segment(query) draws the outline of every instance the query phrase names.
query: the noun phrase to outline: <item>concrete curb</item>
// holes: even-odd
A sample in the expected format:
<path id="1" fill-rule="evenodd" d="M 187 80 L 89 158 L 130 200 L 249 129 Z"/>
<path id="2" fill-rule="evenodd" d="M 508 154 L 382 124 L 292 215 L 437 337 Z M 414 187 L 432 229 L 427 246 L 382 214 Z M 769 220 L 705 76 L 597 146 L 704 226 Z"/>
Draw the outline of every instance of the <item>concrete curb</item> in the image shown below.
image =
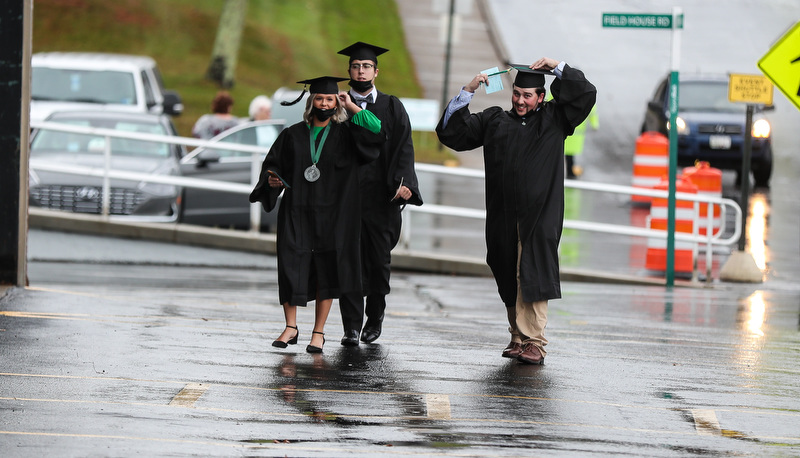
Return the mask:
<path id="1" fill-rule="evenodd" d="M 245 231 L 212 228 L 185 224 L 153 223 L 122 221 L 118 219 L 107 220 L 97 215 L 79 214 L 46 210 L 32 206 L 29 210 L 29 226 L 40 229 L 147 240 L 273 255 L 276 254 L 276 235 L 272 233 L 257 233 Z M 442 254 L 420 252 L 396 248 L 392 254 L 392 266 L 399 269 L 429 273 L 451 275 L 491 276 L 491 272 L 483 259 Z M 561 279 L 567 281 L 656 286 L 664 286 L 664 280 L 575 269 L 567 269 L 561 268 Z M 676 282 L 676 286 L 708 287 L 707 286 L 689 282 Z"/>

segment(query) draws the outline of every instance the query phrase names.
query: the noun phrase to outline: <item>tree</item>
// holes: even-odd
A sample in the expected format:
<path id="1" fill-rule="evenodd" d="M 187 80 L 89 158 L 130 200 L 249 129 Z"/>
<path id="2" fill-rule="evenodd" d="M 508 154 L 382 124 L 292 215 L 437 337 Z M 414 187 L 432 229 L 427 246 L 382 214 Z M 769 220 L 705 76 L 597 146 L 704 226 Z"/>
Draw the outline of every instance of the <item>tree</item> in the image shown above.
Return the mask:
<path id="1" fill-rule="evenodd" d="M 205 77 L 216 82 L 221 88 L 228 89 L 233 87 L 236 64 L 243 31 L 247 7 L 247 0 L 225 0 L 218 28 L 210 63 Z"/>

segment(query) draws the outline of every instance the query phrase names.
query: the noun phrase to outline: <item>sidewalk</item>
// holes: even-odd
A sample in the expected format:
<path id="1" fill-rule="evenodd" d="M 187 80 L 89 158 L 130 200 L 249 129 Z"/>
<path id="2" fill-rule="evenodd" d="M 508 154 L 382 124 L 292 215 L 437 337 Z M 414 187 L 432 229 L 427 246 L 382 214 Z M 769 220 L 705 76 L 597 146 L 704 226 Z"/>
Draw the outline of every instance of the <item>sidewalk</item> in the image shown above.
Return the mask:
<path id="1" fill-rule="evenodd" d="M 470 5 L 469 14 L 458 16 L 451 52 L 449 84 L 444 94 L 447 101 L 459 93 L 460 88 L 481 71 L 496 66 L 503 69 L 507 59 L 511 58 L 501 42 L 495 36 L 489 10 L 484 4 L 484 0 L 477 0 L 473 2 L 462 2 Z M 403 23 L 407 48 L 413 59 L 417 70 L 417 75 L 424 91 L 423 97 L 442 102 L 446 54 L 446 43 L 443 39 L 446 34 L 446 18 L 434 12 L 434 2 L 426 0 L 396 1 Z M 510 106 L 510 91 L 501 91 L 491 94 L 482 93 L 471 102 L 470 107 L 472 111 L 479 111 L 492 106 Z M 462 166 L 473 168 L 484 168 L 481 149 L 457 154 Z M 509 75 L 504 83 L 509 86 L 513 81 Z M 439 2 L 443 5 L 449 2 Z"/>

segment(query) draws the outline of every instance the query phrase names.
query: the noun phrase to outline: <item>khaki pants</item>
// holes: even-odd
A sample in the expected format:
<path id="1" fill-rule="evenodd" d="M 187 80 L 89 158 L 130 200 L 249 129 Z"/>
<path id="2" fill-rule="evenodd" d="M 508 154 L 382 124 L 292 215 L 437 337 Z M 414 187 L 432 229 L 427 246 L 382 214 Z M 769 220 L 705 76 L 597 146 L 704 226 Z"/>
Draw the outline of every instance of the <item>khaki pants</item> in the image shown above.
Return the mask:
<path id="1" fill-rule="evenodd" d="M 522 301 L 522 294 L 519 279 L 519 269 L 522 246 L 520 241 L 518 241 L 517 284 L 518 284 L 517 297 L 515 308 L 515 315 L 511 324 L 512 317 L 509 309 L 509 319 L 511 326 L 509 330 L 512 335 L 512 341 L 521 341 L 523 344 L 532 343 L 539 349 L 543 356 L 547 355 L 544 347 L 548 342 L 544 335 L 544 331 L 547 321 L 548 301 L 526 302 Z"/>

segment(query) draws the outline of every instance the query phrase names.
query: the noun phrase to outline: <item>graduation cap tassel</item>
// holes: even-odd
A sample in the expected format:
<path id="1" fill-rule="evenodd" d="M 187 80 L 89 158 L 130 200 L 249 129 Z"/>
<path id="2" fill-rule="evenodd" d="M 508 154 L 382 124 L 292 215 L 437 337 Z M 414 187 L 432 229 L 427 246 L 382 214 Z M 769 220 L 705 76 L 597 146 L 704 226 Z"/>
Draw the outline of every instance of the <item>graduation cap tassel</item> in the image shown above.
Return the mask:
<path id="1" fill-rule="evenodd" d="M 289 102 L 283 101 L 281 103 L 282 106 L 289 106 L 293 105 L 297 103 L 303 98 L 306 93 L 306 89 L 304 88 L 299 97 L 293 101 Z"/>

